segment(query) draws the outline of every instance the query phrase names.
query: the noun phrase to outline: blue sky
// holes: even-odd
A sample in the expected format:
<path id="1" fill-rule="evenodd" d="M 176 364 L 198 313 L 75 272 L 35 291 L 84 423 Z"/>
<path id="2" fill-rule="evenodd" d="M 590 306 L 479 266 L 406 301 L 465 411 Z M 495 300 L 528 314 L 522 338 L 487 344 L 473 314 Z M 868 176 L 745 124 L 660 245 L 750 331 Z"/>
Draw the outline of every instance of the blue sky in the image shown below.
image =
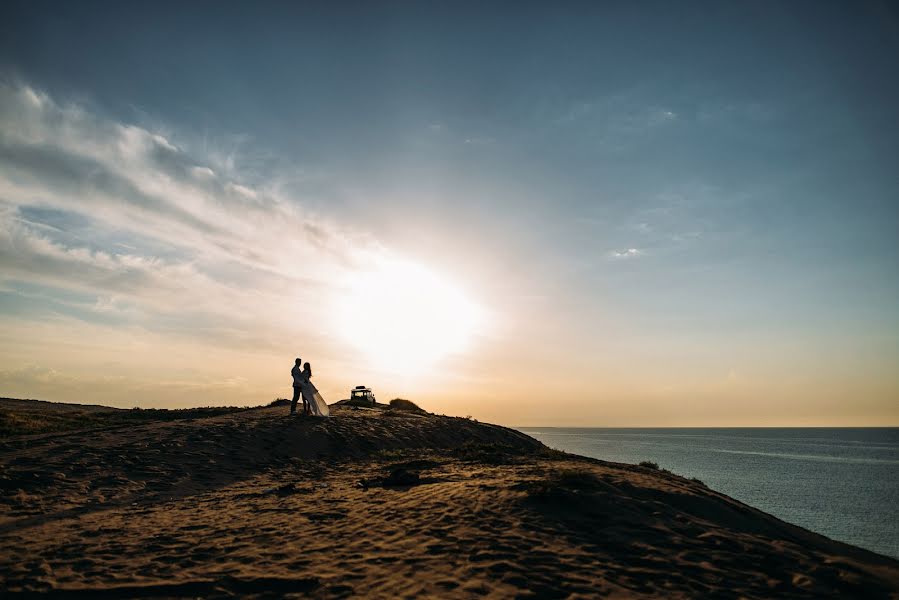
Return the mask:
<path id="1" fill-rule="evenodd" d="M 174 403 L 251 402 L 279 394 L 281 367 L 269 365 L 299 345 L 315 347 L 332 398 L 361 376 L 391 395 L 412 395 L 441 409 L 521 424 L 549 424 L 538 400 L 515 401 L 535 372 L 575 421 L 597 424 L 695 424 L 712 412 L 710 424 L 896 423 L 899 386 L 899 16 L 887 3 L 762 2 L 507 4 L 409 3 L 300 5 L 296 3 L 12 3 L 2 8 L 3 143 L 0 147 L 5 234 L 0 317 L 10 327 L 2 342 L 7 395 L 33 394 L 74 401 L 88 391 L 107 401 L 149 401 L 168 393 Z M 344 272 L 359 268 L 375 253 L 411 259 L 461 287 L 489 316 L 465 352 L 444 357 L 427 376 L 404 377 L 365 365 L 370 356 L 337 342 L 328 316 Z M 104 340 L 56 357 L 58 336 Z M 105 356 L 124 336 L 142 346 L 133 359 Z M 227 352 L 220 371 L 199 358 L 210 348 Z M 161 362 L 158 349 L 181 345 L 186 358 Z M 241 349 L 258 357 L 242 370 Z M 223 397 L 220 382 L 237 381 Z"/>

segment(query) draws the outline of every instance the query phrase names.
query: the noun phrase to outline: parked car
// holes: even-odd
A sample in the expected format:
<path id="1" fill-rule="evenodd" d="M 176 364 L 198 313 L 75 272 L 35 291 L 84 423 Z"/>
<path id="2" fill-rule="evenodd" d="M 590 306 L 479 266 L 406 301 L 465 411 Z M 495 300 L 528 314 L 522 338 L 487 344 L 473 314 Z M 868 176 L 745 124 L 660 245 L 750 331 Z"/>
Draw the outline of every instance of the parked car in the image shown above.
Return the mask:
<path id="1" fill-rule="evenodd" d="M 356 403 L 362 404 L 363 403 L 368 404 L 375 407 L 376 401 L 375 397 L 370 388 L 360 385 L 352 389 L 350 395 L 350 402 L 355 404 Z"/>

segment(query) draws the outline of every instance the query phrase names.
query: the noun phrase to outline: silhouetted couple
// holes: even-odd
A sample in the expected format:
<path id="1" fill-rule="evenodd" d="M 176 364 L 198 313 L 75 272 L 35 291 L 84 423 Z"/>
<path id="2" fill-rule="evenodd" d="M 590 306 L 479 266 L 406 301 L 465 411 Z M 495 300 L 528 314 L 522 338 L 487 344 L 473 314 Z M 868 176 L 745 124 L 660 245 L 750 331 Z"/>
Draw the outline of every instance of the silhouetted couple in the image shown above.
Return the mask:
<path id="1" fill-rule="evenodd" d="M 314 385 L 311 381 L 312 374 L 310 362 L 306 362 L 304 366 L 300 358 L 296 358 L 294 367 L 291 372 L 293 379 L 293 397 L 292 395 L 290 414 L 292 415 L 296 414 L 298 400 L 302 397 L 304 415 L 320 416 L 325 417 L 329 416 L 329 411 L 328 406 Z"/>

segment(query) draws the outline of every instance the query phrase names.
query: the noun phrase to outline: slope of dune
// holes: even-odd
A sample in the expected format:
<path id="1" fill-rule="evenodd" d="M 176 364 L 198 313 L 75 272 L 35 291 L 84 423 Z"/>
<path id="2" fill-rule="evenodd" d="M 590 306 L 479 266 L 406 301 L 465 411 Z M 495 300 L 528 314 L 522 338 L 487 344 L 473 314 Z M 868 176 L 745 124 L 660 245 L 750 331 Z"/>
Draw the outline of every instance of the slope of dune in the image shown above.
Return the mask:
<path id="1" fill-rule="evenodd" d="M 555 452 L 514 430 L 464 419 L 396 411 L 339 406 L 330 420 L 287 416 L 285 407 L 258 409 L 206 418 L 153 422 L 8 438 L 0 443 L 0 585 L 9 598 L 43 593 L 76 597 L 450 597 L 764 597 L 795 598 L 899 596 L 899 562 L 831 540 L 786 523 L 683 478 L 637 466 L 608 463 Z"/>

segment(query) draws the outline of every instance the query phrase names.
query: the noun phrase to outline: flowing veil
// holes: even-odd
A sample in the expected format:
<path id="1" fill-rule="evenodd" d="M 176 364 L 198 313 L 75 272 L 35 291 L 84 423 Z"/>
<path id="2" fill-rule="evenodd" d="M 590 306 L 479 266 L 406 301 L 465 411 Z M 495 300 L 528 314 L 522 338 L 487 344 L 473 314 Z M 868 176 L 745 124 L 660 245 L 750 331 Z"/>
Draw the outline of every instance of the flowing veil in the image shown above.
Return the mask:
<path id="1" fill-rule="evenodd" d="M 309 406 L 312 416 L 329 417 L 329 407 L 315 386 L 308 379 L 306 385 L 303 391 L 303 395 Z"/>
<path id="2" fill-rule="evenodd" d="M 319 416 L 325 417 L 329 417 L 329 409 L 328 405 L 324 400 L 320 393 L 316 390 L 313 394 L 313 401 L 311 405 L 314 415 Z"/>

